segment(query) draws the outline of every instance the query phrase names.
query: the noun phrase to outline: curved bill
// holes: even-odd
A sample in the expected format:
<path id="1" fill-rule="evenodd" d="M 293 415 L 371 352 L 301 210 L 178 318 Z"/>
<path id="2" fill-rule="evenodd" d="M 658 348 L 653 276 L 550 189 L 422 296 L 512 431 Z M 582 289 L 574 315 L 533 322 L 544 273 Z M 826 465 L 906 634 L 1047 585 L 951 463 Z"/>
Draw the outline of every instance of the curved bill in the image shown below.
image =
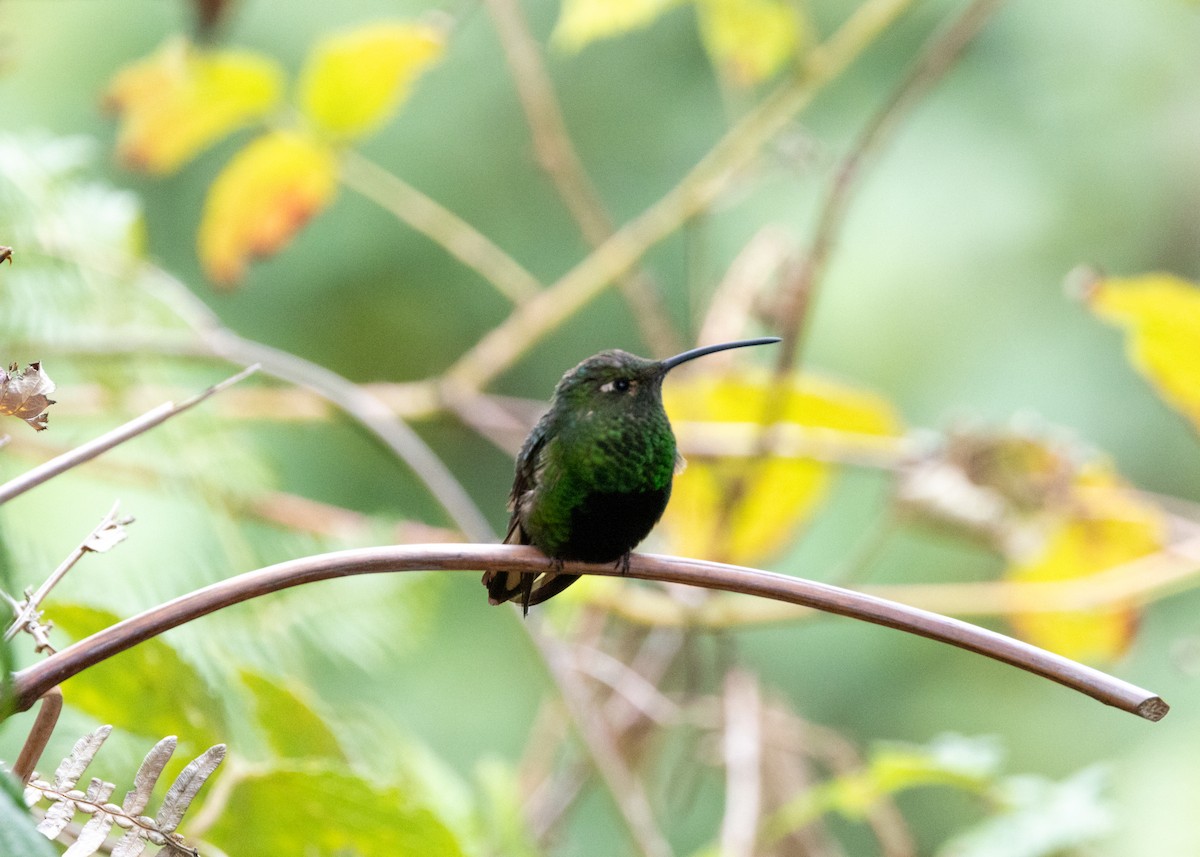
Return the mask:
<path id="1" fill-rule="evenodd" d="M 781 341 L 780 337 L 764 337 L 758 338 L 728 342 L 694 348 L 662 361 L 661 366 L 664 373 L 684 362 L 713 353 L 729 349 L 775 343 Z"/>

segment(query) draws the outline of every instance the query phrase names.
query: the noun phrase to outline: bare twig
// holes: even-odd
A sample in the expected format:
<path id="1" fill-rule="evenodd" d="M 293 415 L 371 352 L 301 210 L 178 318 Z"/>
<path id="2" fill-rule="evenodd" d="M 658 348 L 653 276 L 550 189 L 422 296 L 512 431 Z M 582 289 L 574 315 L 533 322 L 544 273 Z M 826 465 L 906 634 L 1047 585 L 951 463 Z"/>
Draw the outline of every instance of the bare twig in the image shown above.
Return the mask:
<path id="1" fill-rule="evenodd" d="M 258 368 L 256 364 L 177 404 L 168 402 L 113 430 L 43 464 L 0 486 L 0 503 L 3 503 L 72 468 L 87 461 L 191 408 L 217 393 L 253 374 Z"/>
<path id="2" fill-rule="evenodd" d="M 150 263 L 143 263 L 140 269 L 147 282 L 149 292 L 189 324 L 202 341 L 198 343 L 170 341 L 138 342 L 182 355 L 220 358 L 237 363 L 259 362 L 263 374 L 301 386 L 344 411 L 378 439 L 413 471 L 466 537 L 482 541 L 494 538 L 489 522 L 451 472 L 417 433 L 374 395 L 332 371 L 290 353 L 243 338 L 224 327 L 219 318 L 176 277 Z M 409 384 L 410 398 L 420 398 L 408 411 L 429 414 L 440 408 L 435 385 L 428 383 Z M 112 276 L 129 276 L 120 260 L 57 256 L 89 270 L 97 270 Z"/>
<path id="3" fill-rule="evenodd" d="M 18 614 L 3 636 L 5 642 L 9 641 L 32 622 L 36 625 L 39 617 L 38 608 L 53 589 L 79 560 L 88 552 L 103 552 L 124 538 L 123 528 L 133 521 L 132 517 L 118 518 L 119 500 L 81 543 L 77 545 L 41 586 L 20 605 Z"/>
<path id="4" fill-rule="evenodd" d="M 516 0 L 485 0 L 496 27 L 530 130 L 539 165 L 551 180 L 586 241 L 593 247 L 598 247 L 613 234 L 614 226 L 572 143 L 538 45 Z M 630 307 L 643 339 L 657 356 L 663 357 L 682 350 L 684 346 L 667 312 L 657 285 L 645 272 L 628 272 L 617 277 L 617 285 Z"/>
<path id="5" fill-rule="evenodd" d="M 741 171 L 757 157 L 762 148 L 859 55 L 911 4 L 912 0 L 866 0 L 829 39 L 809 52 L 800 76 L 773 93 L 724 136 L 681 181 L 644 212 L 626 224 L 552 286 L 518 308 L 457 361 L 446 374 L 447 383 L 477 391 L 501 374 L 534 344 L 604 290 L 605 286 L 631 269 L 646 252 L 689 220 L 713 204 Z"/>
<path id="6" fill-rule="evenodd" d="M 35 769 L 59 719 L 63 704 L 62 692 L 58 686 L 53 686 L 40 697 L 40 705 L 34 724 L 14 765 L 12 772 L 19 782 L 25 783 Z"/>
<path id="7" fill-rule="evenodd" d="M 165 631 L 222 608 L 292 586 L 349 575 L 421 570 L 495 569 L 499 572 L 545 570 L 547 559 L 535 549 L 523 546 L 458 544 L 390 546 L 352 550 L 301 558 L 239 575 L 185 595 L 112 626 L 14 674 L 12 687 L 18 709 L 25 710 L 46 690 L 98 662 Z M 627 576 L 741 593 L 798 604 L 909 632 L 971 651 L 1034 673 L 1101 701 L 1150 720 L 1162 719 L 1169 707 L 1159 696 L 1092 668 L 997 633 L 961 621 L 864 594 L 813 581 L 736 566 L 675 557 L 638 554 L 632 557 Z M 610 566 L 567 562 L 563 572 L 619 576 L 622 572 Z"/>
<path id="8" fill-rule="evenodd" d="M 974 0 L 951 24 L 935 33 L 921 50 L 915 63 L 884 105 L 872 118 L 836 170 L 821 206 L 817 224 L 807 260 L 795 266 L 794 276 L 781 287 L 779 330 L 784 339 L 776 355 L 779 373 L 789 372 L 798 359 L 808 312 L 843 223 L 856 182 L 868 157 L 881 145 L 887 134 L 895 129 L 906 112 L 945 75 L 1003 0 Z"/>
<path id="9" fill-rule="evenodd" d="M 208 341 L 216 353 L 230 360 L 255 359 L 266 374 L 310 390 L 340 408 L 372 433 L 417 475 L 453 521 L 468 538 L 482 540 L 496 538 L 489 522 L 451 471 L 411 427 L 400 419 L 374 395 L 329 369 L 284 351 L 242 338 L 222 328 L 209 332 Z"/>
<path id="10" fill-rule="evenodd" d="M 458 216 L 387 170 L 353 150 L 347 150 L 342 154 L 341 175 L 343 183 L 387 210 L 414 229 L 430 238 L 450 254 L 491 284 L 514 304 L 520 304 L 542 291 L 542 283 L 514 259 L 485 236 Z"/>
<path id="11" fill-rule="evenodd" d="M 743 670 L 733 669 L 725 677 L 723 751 L 726 775 L 725 808 L 720 831 L 720 854 L 724 857 L 754 857 L 762 799 L 762 747 L 761 700 L 756 678 Z"/>
<path id="12" fill-rule="evenodd" d="M 643 785 L 622 757 L 610 725 L 605 721 L 571 662 L 570 650 L 565 643 L 538 631 L 534 625 L 529 628 L 531 636 L 546 663 L 584 746 L 600 778 L 604 782 L 633 841 L 642 857 L 671 857 L 672 851 L 655 820 Z"/>

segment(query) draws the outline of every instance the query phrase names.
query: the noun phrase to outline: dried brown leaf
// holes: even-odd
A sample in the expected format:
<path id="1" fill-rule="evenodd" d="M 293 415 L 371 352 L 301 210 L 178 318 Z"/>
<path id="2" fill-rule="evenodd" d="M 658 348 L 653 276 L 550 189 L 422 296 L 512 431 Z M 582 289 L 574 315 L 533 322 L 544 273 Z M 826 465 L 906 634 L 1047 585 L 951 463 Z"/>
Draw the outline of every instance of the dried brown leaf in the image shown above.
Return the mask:
<path id="1" fill-rule="evenodd" d="M 82 546 L 87 550 L 93 552 L 106 552 L 126 539 L 128 534 L 126 526 L 135 520 L 131 517 L 116 519 L 108 519 L 89 534 Z"/>
<path id="2" fill-rule="evenodd" d="M 145 849 L 147 842 L 144 829 L 134 827 L 126 832 L 124 836 L 114 845 L 110 857 L 139 857 Z"/>
<path id="3" fill-rule="evenodd" d="M 6 373 L 0 373 L 0 415 L 12 415 L 24 420 L 36 430 L 40 431 L 46 428 L 48 416 L 44 411 L 55 402 L 47 396 L 55 390 L 55 384 L 41 368 L 40 362 L 33 362 L 24 370 L 20 372 L 16 363 L 11 364 Z"/>
<path id="4" fill-rule="evenodd" d="M 158 742 L 149 752 L 144 759 L 135 776 L 134 787 L 124 797 L 122 808 L 128 815 L 135 816 L 142 813 L 147 805 L 154 787 L 164 768 L 177 746 L 176 736 L 167 736 Z"/>
<path id="5" fill-rule="evenodd" d="M 55 773 L 54 787 L 56 791 L 65 792 L 74 787 L 112 730 L 112 725 L 105 725 L 98 728 L 93 732 L 80 738 L 75 744 L 70 754 L 60 763 Z"/>
<path id="6" fill-rule="evenodd" d="M 114 817 L 102 811 L 96 813 L 84 826 L 76 840 L 66 851 L 62 857 L 86 857 L 96 853 L 105 841 L 114 822 Z"/>
<path id="7" fill-rule="evenodd" d="M 226 747 L 223 743 L 210 748 L 186 766 L 169 789 L 160 808 L 155 820 L 161 832 L 170 833 L 174 831 L 207 778 L 218 768 L 226 755 Z"/>
<path id="8" fill-rule="evenodd" d="M 37 825 L 35 829 L 49 839 L 56 839 L 72 820 L 76 811 L 77 805 L 74 800 L 64 799 L 53 803 L 47 810 L 45 815 Z"/>
<path id="9" fill-rule="evenodd" d="M 75 841 L 64 853 L 64 857 L 88 857 L 96 852 L 104 842 L 114 822 L 113 816 L 99 809 L 84 826 Z M 105 803 L 115 788 L 115 784 L 93 777 L 85 796 L 90 803 L 100 805 Z"/>
<path id="10" fill-rule="evenodd" d="M 8 261 L 11 266 L 12 263 L 13 251 L 11 247 L 0 245 L 0 262 Z"/>

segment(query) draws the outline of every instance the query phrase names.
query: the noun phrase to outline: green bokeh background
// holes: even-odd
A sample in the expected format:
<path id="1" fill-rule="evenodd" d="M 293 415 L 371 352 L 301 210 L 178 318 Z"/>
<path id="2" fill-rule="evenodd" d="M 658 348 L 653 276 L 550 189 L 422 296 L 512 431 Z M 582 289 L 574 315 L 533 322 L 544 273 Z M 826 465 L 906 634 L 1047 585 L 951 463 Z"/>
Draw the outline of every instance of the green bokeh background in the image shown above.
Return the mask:
<path id="1" fill-rule="evenodd" d="M 1181 0 L 1040 3 L 1018 0 L 1006 4 L 951 73 L 915 110 L 868 171 L 851 211 L 811 321 L 807 365 L 880 391 L 915 426 L 943 427 L 959 419 L 1001 422 L 1028 413 L 1112 454 L 1123 474 L 1142 488 L 1200 502 L 1200 439 L 1159 401 L 1123 358 L 1121 337 L 1063 294 L 1064 274 L 1083 261 L 1120 274 L 1164 269 L 1196 279 L 1200 269 L 1200 9 Z M 943 731 L 1000 735 L 1010 752 L 1010 768 L 1060 777 L 1098 760 L 1112 764 L 1120 827 L 1098 854 L 1126 856 L 1199 853 L 1200 684 L 1174 653 L 1197 633 L 1195 598 L 1182 594 L 1149 610 L 1132 653 L 1112 670 L 1165 696 L 1174 712 L 1153 726 L 984 659 L 843 619 L 739 633 L 736 649 L 805 716 L 862 740 L 926 740 Z M 205 282 L 194 257 L 194 237 L 204 192 L 247 133 L 213 148 L 175 176 L 155 181 L 102 162 L 101 175 L 143 198 L 149 254 L 184 280 L 235 331 L 330 367 L 357 382 L 419 380 L 439 372 L 506 316 L 507 304 L 489 286 L 366 200 L 346 191 L 285 253 L 256 266 L 236 293 L 217 293 Z M 335 709 L 378 708 L 466 776 L 489 753 L 516 759 L 546 678 L 509 612 L 488 609 L 473 575 L 454 575 L 425 614 L 396 607 L 404 621 L 430 625 L 426 637 L 401 630 L 364 651 L 317 646 L 245 655 L 298 675 Z M 457 29 L 444 62 L 422 81 L 400 117 L 362 147 L 365 153 L 455 211 L 549 283 L 587 251 L 533 157 L 524 121 L 487 13 L 474 8 Z M 671 187 L 727 127 L 729 110 L 699 44 L 691 10 L 678 8 L 644 31 L 567 56 L 552 51 L 548 63 L 581 157 L 618 222 L 636 215 Z M 827 170 L 897 81 L 931 29 L 962 4 L 921 2 L 807 111 L 791 135 L 807 156 L 771 155 L 718 212 L 655 249 L 648 258 L 678 320 L 693 333 L 715 282 L 747 239 L 768 223 L 806 239 Z M 8 0 L 0 5 L 0 129 L 90 135 L 110 152 L 115 126 L 96 107 L 103 80 L 188 24 L 184 4 L 152 0 Z M 239 435 L 289 491 L 375 514 L 445 522 L 414 480 L 350 425 L 301 423 Z M 89 573 L 111 582 L 109 607 L 124 613 L 253 566 L 249 557 L 162 562 L 181 523 L 161 496 L 124 490 L 124 505 L 140 517 L 135 539 L 114 554 L 89 560 Z M 311 5 L 243 0 L 224 41 L 270 54 L 295 73 L 313 41 L 334 27 L 426 11 L 420 4 L 361 0 Z M 645 351 L 621 301 L 607 293 L 535 348 L 493 389 L 543 399 L 564 367 L 605 346 Z M 511 468 L 508 458 L 448 420 L 418 426 L 500 529 Z M 890 541 L 875 571 L 880 581 L 973 579 L 994 571 L 994 561 L 957 543 L 908 530 Z M 835 564 L 882 503 L 877 480 L 851 475 L 790 571 L 817 576 Z M 13 502 L 15 514 L 53 516 L 44 554 L 53 564 L 112 500 L 99 482 L 56 492 L 53 485 Z M 970 807 L 928 793 L 904 799 L 928 848 L 973 815 Z M 604 800 L 586 802 L 564 854 L 621 853 L 582 845 L 616 836 Z M 270 630 L 267 608 L 238 608 L 176 638 L 203 651 L 203 636 L 255 621 L 246 646 Z M 385 591 L 372 581 L 321 583 L 334 607 L 352 613 Z M 850 5 L 826 1 L 813 10 L 823 33 L 844 16 Z M 540 38 L 553 26 L 555 5 L 524 4 Z M 0 733 L 0 758 L 14 758 L 21 728 Z M 285 559 L 295 545 L 263 543 L 256 548 L 268 560 Z M 706 822 L 703 791 L 679 813 Z M 696 846 L 684 823 L 677 845 Z"/>

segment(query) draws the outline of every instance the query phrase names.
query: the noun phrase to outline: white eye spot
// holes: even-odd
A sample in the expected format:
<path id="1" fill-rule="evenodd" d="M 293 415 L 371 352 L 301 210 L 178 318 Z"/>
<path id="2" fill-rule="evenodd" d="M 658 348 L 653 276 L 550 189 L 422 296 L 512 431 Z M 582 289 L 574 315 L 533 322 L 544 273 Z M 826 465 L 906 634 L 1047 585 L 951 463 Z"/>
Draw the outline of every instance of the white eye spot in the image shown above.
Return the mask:
<path id="1" fill-rule="evenodd" d="M 601 392 L 626 392 L 631 388 L 632 383 L 629 379 L 623 378 L 619 378 L 605 383 L 599 388 Z"/>

